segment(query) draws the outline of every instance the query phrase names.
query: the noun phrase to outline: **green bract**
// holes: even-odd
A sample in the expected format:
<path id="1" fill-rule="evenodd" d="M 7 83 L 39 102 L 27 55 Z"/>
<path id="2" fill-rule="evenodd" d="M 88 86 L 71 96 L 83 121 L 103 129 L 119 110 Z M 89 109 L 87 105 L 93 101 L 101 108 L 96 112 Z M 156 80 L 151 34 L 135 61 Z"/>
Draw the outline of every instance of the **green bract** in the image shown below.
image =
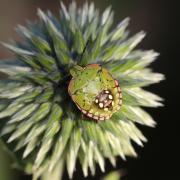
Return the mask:
<path id="1" fill-rule="evenodd" d="M 101 170 L 105 172 L 105 158 L 109 159 L 112 164 L 116 165 L 116 157 L 119 156 L 123 159 L 127 156 L 137 156 L 131 142 L 133 141 L 142 146 L 146 139 L 136 126 L 137 123 L 143 125 L 154 127 L 155 123 L 151 116 L 141 108 L 144 107 L 155 107 L 162 106 L 161 99 L 156 95 L 143 89 L 143 87 L 160 81 L 165 77 L 161 74 L 155 73 L 147 66 L 155 60 L 158 54 L 152 50 L 148 51 L 138 50 L 135 49 L 136 45 L 144 38 L 145 33 L 141 32 L 131 37 L 128 36 L 127 26 L 129 22 L 129 18 L 127 18 L 114 28 L 112 28 L 113 20 L 113 12 L 108 7 L 101 16 L 93 3 L 89 4 L 85 3 L 82 8 L 77 8 L 76 3 L 72 2 L 68 9 L 61 3 L 60 18 L 57 18 L 49 11 L 45 13 L 38 9 L 38 15 L 41 19 L 34 23 L 28 22 L 27 27 L 19 26 L 17 30 L 23 38 L 23 42 L 15 42 L 12 44 L 3 44 L 8 48 L 15 53 L 15 59 L 11 60 L 4 60 L 0 61 L 0 130 L 1 141 L 6 145 L 8 151 L 13 155 L 16 166 L 25 172 L 33 175 L 34 180 L 42 176 L 48 179 L 59 180 L 65 166 L 71 179 L 76 166 L 77 159 L 80 162 L 84 175 L 87 176 L 90 168 L 91 174 L 95 174 L 96 167 L 96 163 L 99 164 Z M 92 121 L 91 118 L 99 120 L 100 121 Z"/>
<path id="2" fill-rule="evenodd" d="M 68 89 L 71 96 L 73 100 L 81 111 L 86 115 L 91 118 L 98 120 L 103 120 L 110 119 L 111 116 L 120 109 L 122 102 L 122 96 L 121 89 L 120 89 L 118 81 L 114 79 L 108 71 L 104 68 L 97 64 L 92 64 L 83 68 L 79 66 L 75 66 L 71 71 L 73 78 L 70 83 Z"/>

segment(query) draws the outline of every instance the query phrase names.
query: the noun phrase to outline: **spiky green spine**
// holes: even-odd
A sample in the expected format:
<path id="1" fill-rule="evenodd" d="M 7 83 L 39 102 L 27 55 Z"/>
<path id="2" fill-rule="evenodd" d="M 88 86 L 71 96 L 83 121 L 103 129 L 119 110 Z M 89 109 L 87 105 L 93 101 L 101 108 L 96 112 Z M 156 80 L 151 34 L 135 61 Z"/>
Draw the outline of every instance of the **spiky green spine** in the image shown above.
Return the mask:
<path id="1" fill-rule="evenodd" d="M 60 19 L 58 19 L 49 12 L 45 13 L 38 9 L 40 20 L 38 23 L 28 23 L 27 27 L 19 26 L 17 31 L 25 38 L 23 43 L 3 44 L 15 53 L 17 58 L 13 61 L 9 60 L 0 61 L 0 72 L 4 73 L 5 77 L 0 81 L 0 130 L 3 141 L 7 143 L 8 148 L 13 151 L 19 166 L 26 172 L 32 174 L 35 180 L 46 172 L 53 173 L 55 169 L 60 168 L 65 164 L 70 178 L 72 178 L 77 158 L 80 161 L 84 175 L 88 176 L 88 167 L 93 175 L 95 172 L 95 164 L 98 163 L 102 171 L 105 172 L 105 158 L 108 158 L 114 166 L 116 163 L 115 156 L 121 156 L 123 160 L 127 156 L 136 156 L 135 150 L 132 146 L 131 141 L 135 141 L 138 145 L 142 146 L 146 139 L 136 126 L 136 123 L 154 127 L 155 123 L 149 114 L 140 107 L 156 107 L 161 106 L 162 99 L 158 96 L 144 90 L 142 88 L 151 84 L 156 83 L 164 79 L 164 75 L 152 72 L 147 66 L 155 60 L 158 54 L 152 50 L 148 51 L 134 50 L 135 46 L 144 38 L 145 33 L 141 32 L 129 38 L 127 28 L 129 22 L 129 18 L 127 18 L 119 24 L 116 28 L 112 29 L 113 15 L 111 8 L 107 8 L 100 17 L 99 11 L 95 9 L 93 3 L 89 4 L 85 3 L 83 7 L 78 9 L 74 1 L 68 9 L 61 3 Z M 69 97 L 67 89 L 68 83 L 71 77 L 69 71 L 71 67 L 77 64 L 83 66 L 93 63 L 100 64 L 109 70 L 113 76 L 119 80 L 123 95 L 123 105 L 121 110 L 113 116 L 109 121 L 99 122 L 90 121 L 81 115 Z"/>

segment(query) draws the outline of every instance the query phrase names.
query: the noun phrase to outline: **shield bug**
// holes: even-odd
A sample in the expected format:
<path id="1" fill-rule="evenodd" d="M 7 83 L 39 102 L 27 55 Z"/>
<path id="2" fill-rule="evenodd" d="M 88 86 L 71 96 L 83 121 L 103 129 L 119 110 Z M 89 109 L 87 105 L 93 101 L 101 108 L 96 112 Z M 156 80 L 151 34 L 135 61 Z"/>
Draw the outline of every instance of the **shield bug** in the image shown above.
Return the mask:
<path id="1" fill-rule="evenodd" d="M 70 71 L 72 78 L 69 84 L 68 89 L 69 94 L 74 102 L 77 106 L 81 112 L 90 118 L 97 120 L 105 120 L 110 119 L 113 114 L 118 111 L 119 111 L 122 104 L 122 96 L 121 89 L 117 80 L 113 78 L 111 74 L 109 73 L 107 69 L 103 68 L 101 65 L 97 64 L 90 64 L 83 68 L 84 67 L 78 66 L 74 66 Z"/>

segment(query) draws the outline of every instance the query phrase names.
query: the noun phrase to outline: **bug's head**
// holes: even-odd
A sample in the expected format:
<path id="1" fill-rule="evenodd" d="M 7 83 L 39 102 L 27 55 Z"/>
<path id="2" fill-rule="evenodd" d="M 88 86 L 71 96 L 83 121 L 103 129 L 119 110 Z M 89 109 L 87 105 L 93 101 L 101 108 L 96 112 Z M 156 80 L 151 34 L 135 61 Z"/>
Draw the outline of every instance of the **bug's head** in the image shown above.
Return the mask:
<path id="1" fill-rule="evenodd" d="M 77 76 L 81 73 L 82 73 L 83 69 L 84 70 L 81 66 L 77 65 L 76 65 L 70 69 L 70 75 L 71 73 L 72 77 L 76 77 Z"/>

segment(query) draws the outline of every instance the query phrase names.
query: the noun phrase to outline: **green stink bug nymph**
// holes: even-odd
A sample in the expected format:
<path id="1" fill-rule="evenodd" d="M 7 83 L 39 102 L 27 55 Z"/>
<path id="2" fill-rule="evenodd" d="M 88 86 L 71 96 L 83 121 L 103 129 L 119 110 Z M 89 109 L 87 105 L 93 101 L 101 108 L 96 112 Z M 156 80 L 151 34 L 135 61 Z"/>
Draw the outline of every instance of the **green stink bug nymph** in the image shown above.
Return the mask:
<path id="1" fill-rule="evenodd" d="M 106 120 L 110 119 L 113 114 L 119 110 L 122 104 L 122 96 L 121 89 L 120 89 L 118 81 L 112 77 L 112 75 L 108 72 L 109 71 L 98 64 L 92 64 L 85 67 L 84 68 L 80 66 L 76 66 L 72 68 L 70 72 L 72 76 L 72 79 L 69 84 L 68 90 L 69 94 L 74 102 L 81 111 L 84 114 L 90 118 L 97 120 Z"/>

